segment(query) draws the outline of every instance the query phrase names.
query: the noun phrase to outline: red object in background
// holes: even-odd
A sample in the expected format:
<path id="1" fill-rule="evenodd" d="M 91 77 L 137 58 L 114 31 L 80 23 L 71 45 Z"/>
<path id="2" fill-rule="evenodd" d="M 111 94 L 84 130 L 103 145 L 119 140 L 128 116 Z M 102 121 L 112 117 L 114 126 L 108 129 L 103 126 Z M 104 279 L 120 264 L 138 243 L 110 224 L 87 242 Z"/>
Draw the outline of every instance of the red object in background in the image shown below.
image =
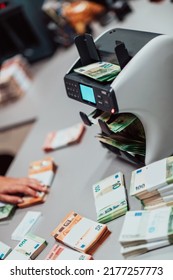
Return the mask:
<path id="1" fill-rule="evenodd" d="M 0 10 L 6 8 L 7 7 L 7 3 L 5 2 L 1 3 L 0 4 Z"/>

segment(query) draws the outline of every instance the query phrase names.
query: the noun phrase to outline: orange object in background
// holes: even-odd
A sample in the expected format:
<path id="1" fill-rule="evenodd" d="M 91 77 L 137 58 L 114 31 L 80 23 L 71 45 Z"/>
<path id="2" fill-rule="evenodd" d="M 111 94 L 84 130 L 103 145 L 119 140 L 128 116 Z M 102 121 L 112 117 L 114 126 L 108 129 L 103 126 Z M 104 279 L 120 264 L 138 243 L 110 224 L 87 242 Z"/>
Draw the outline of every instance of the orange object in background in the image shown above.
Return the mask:
<path id="1" fill-rule="evenodd" d="M 75 2 L 63 4 L 62 13 L 62 14 L 75 30 L 77 33 L 78 34 L 84 34 L 86 31 L 87 26 L 96 16 L 100 15 L 105 11 L 105 7 L 103 5 L 88 1 L 75 1 Z"/>

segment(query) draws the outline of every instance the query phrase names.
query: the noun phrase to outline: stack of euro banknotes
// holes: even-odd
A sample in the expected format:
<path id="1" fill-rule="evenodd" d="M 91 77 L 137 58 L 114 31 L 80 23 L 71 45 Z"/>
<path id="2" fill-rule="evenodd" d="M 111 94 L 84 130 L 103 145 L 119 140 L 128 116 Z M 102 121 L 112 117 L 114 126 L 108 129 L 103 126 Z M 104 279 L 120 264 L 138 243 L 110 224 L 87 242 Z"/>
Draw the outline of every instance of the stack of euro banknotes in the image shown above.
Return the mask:
<path id="1" fill-rule="evenodd" d="M 125 214 L 128 209 L 128 204 L 125 185 L 124 181 L 124 177 L 122 172 L 118 172 L 108 177 L 101 180 L 93 185 L 93 191 L 95 204 L 97 219 L 98 222 L 102 223 L 106 223 L 121 216 Z"/>
<path id="2" fill-rule="evenodd" d="M 173 244 L 173 207 L 162 207 L 152 210 L 148 210 L 128 211 L 126 214 L 123 226 L 120 235 L 119 239 L 121 246 L 121 251 L 122 255 L 126 258 L 137 256 L 144 253 Z"/>
<path id="3" fill-rule="evenodd" d="M 28 169 L 28 177 L 31 178 L 38 179 L 36 180 L 40 181 L 49 191 L 52 184 L 58 167 L 57 165 L 51 157 L 46 157 L 46 158 L 39 160 L 31 162 Z M 32 197 L 28 195 L 23 196 L 22 199 L 23 201 L 15 206 L 16 205 L 0 202 L 0 221 L 9 220 L 10 220 L 12 216 L 15 212 L 16 208 L 23 208 L 32 206 L 40 203 L 44 203 L 46 201 L 47 197 L 47 192 L 37 192 L 38 197 Z"/>
<path id="4" fill-rule="evenodd" d="M 173 156 L 165 158 L 133 171 L 132 173 L 130 187 L 130 195 L 135 197 L 140 200 L 145 210 L 150 210 L 165 206 L 173 206 Z"/>
<path id="5" fill-rule="evenodd" d="M 0 74 L 1 72 L 0 79 L 0 105 L 3 105 L 11 101 L 16 100 L 22 96 L 28 91 L 31 86 L 33 77 L 31 71 L 30 67 L 27 60 L 21 55 L 17 55 L 4 61 L 2 64 Z"/>
<path id="6" fill-rule="evenodd" d="M 136 170 L 132 171 L 130 186 L 130 195 L 135 197 L 140 200 L 144 210 L 132 211 L 127 211 L 119 240 L 122 246 L 121 251 L 124 257 L 129 257 L 145 253 L 152 250 L 173 244 L 173 171 L 173 156 L 171 156 L 152 163 Z"/>
<path id="7" fill-rule="evenodd" d="M 36 258 L 43 250 L 47 245 L 47 241 L 43 238 L 31 233 L 28 233 L 16 246 L 14 249 L 7 253 L 8 254 L 6 258 L 4 259 L 9 260 L 32 260 Z"/>
<path id="8" fill-rule="evenodd" d="M 92 256 L 93 254 L 102 243 L 107 239 L 110 234 L 111 233 L 106 225 L 96 222 L 83 216 L 79 214 L 74 211 L 70 211 L 58 225 L 51 233 L 51 234 L 55 239 L 55 240 L 72 249 L 83 254 L 87 254 Z"/>
<path id="9" fill-rule="evenodd" d="M 90 64 L 73 70 L 79 74 L 86 76 L 92 79 L 96 80 L 100 82 L 108 82 L 114 80 L 121 70 L 119 65 L 108 62 L 99 61 L 99 62 L 92 63 Z"/>

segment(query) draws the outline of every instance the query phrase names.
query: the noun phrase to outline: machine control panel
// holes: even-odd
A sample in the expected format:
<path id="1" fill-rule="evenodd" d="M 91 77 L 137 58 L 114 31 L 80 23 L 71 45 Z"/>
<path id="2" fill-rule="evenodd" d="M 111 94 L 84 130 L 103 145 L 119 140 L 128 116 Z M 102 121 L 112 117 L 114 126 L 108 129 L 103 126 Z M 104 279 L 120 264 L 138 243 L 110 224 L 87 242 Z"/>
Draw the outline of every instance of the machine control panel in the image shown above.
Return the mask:
<path id="1" fill-rule="evenodd" d="M 116 101 L 115 94 L 111 88 L 110 86 L 106 88 L 100 85 L 96 84 L 89 84 L 89 83 L 82 80 L 78 81 L 76 77 L 75 76 L 74 80 L 72 75 L 66 75 L 64 79 L 67 93 L 67 95 L 71 98 L 81 102 L 97 108 L 98 109 L 112 113 L 117 113 L 118 109 L 117 103 Z"/>

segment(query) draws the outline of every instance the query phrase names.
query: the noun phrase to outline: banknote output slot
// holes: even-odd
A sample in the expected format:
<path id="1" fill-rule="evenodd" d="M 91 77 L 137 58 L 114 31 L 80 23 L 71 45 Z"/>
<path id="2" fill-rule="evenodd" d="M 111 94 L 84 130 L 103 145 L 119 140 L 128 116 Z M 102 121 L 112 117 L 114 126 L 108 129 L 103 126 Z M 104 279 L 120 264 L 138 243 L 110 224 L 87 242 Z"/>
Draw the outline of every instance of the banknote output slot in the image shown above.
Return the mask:
<path id="1" fill-rule="evenodd" d="M 92 125 L 92 122 L 91 122 L 86 114 L 82 112 L 80 112 L 80 115 L 85 125 L 90 126 Z"/>
<path id="2" fill-rule="evenodd" d="M 110 151 L 122 158 L 133 163 L 140 164 L 144 164 L 145 160 L 146 145 L 145 132 L 143 126 L 141 122 L 135 115 L 128 113 L 124 113 L 110 114 L 98 109 L 97 109 L 88 115 L 80 111 L 80 115 L 85 125 L 90 126 L 94 124 L 99 124 L 101 132 L 95 136 L 101 144 Z"/>
<path id="3" fill-rule="evenodd" d="M 101 130 L 107 135 L 111 136 L 112 133 L 108 126 L 104 121 L 100 120 L 98 120 Z"/>
<path id="4" fill-rule="evenodd" d="M 87 115 L 83 112 L 81 112 L 79 113 L 85 125 L 90 126 L 93 124 L 89 119 Z M 95 113 L 93 116 L 94 119 L 98 119 L 96 118 L 98 117 L 104 112 L 101 110 L 97 109 L 96 108 Z"/>

